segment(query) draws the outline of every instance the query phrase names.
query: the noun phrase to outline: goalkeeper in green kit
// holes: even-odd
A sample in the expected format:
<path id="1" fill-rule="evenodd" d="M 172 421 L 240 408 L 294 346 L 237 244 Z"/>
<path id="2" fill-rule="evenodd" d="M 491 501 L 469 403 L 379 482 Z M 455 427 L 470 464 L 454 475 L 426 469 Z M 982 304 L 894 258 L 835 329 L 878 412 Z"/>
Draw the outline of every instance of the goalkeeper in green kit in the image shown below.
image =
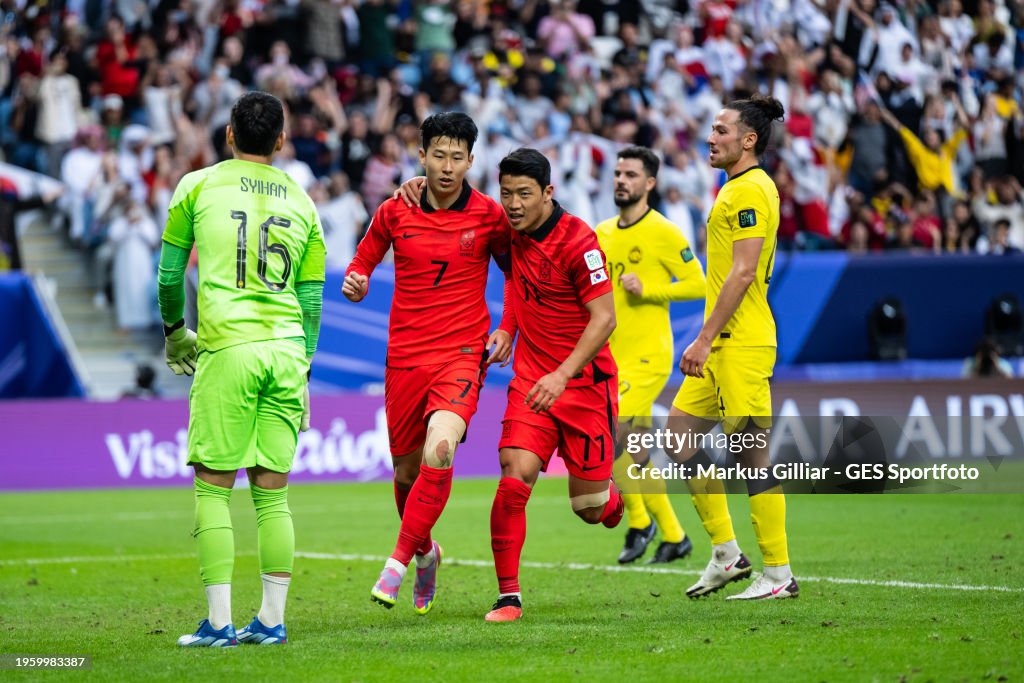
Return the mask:
<path id="1" fill-rule="evenodd" d="M 159 267 L 159 303 L 164 324 L 167 365 L 177 374 L 196 375 L 191 389 L 188 434 L 189 464 L 195 468 L 195 527 L 201 576 L 210 611 L 195 633 L 179 637 L 180 646 L 227 647 L 242 643 L 285 644 L 284 607 L 293 566 L 294 530 L 287 500 L 288 478 L 296 449 L 298 432 L 309 428 L 308 374 L 319 331 L 325 266 L 323 232 L 312 200 L 286 173 L 269 165 L 285 141 L 283 104 L 270 94 L 255 91 L 242 96 L 233 106 L 226 137 L 235 158 L 183 176 L 171 200 Z M 239 468 L 247 469 L 258 526 L 258 552 L 264 599 L 258 615 L 236 633 L 231 616 L 230 593 L 234 556 L 234 541 L 229 501 Z M 183 278 L 193 243 L 200 257 L 198 334 L 185 328 Z"/>

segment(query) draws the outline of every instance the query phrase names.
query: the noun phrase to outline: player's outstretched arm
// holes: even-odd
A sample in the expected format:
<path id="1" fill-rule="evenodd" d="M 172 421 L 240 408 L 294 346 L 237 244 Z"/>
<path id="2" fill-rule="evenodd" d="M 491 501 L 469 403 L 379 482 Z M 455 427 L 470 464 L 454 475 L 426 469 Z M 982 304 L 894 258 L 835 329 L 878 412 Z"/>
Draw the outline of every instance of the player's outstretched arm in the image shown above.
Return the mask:
<path id="1" fill-rule="evenodd" d="M 584 305 L 590 314 L 590 319 L 574 349 L 559 368 L 538 380 L 526 396 L 526 403 L 535 411 L 548 410 L 564 391 L 568 381 L 594 359 L 606 342 L 615 328 L 616 323 L 613 294 L 609 292 L 587 301 Z"/>
<path id="2" fill-rule="evenodd" d="M 720 293 L 713 309 L 696 338 L 685 350 L 680 361 L 680 368 L 687 376 L 704 377 L 703 367 L 710 353 L 712 343 L 717 338 L 736 311 L 756 275 L 758 264 L 764 237 L 753 237 L 733 242 L 733 265 L 722 286 Z"/>

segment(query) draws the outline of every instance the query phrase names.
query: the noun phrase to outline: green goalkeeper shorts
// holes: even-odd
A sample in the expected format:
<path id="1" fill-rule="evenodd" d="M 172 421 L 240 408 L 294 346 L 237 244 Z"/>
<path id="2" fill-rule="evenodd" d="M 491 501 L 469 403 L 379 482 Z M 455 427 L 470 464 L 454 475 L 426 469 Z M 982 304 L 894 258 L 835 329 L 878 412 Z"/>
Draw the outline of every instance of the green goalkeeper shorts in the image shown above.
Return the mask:
<path id="1" fill-rule="evenodd" d="M 200 464 L 212 470 L 232 471 L 257 465 L 276 472 L 290 472 L 296 450 L 298 430 L 303 411 L 303 400 L 308 364 L 303 346 L 292 340 L 278 339 L 241 344 L 200 354 L 190 395 L 190 413 L 188 433 L 189 464 Z"/>

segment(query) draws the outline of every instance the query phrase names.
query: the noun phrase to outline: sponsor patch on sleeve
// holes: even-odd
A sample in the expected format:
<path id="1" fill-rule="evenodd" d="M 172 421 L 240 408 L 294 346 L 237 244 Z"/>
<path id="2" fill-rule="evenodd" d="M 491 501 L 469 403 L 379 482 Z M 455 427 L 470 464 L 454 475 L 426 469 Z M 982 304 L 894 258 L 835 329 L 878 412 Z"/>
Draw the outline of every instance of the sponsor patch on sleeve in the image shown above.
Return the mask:
<path id="1" fill-rule="evenodd" d="M 605 271 L 602 269 L 590 273 L 590 281 L 592 285 L 595 285 L 602 282 L 608 280 L 608 276 Z"/>
<path id="2" fill-rule="evenodd" d="M 588 270 L 596 270 L 603 267 L 603 259 L 600 250 L 594 249 L 584 253 L 584 259 L 587 266 Z"/>
<path id="3" fill-rule="evenodd" d="M 682 259 L 684 263 L 688 263 L 694 259 L 694 255 L 690 247 L 686 247 L 680 252 Z"/>
<path id="4" fill-rule="evenodd" d="M 756 226 L 756 214 L 754 209 L 745 209 L 740 211 L 738 215 L 739 225 L 740 228 L 746 228 Z"/>

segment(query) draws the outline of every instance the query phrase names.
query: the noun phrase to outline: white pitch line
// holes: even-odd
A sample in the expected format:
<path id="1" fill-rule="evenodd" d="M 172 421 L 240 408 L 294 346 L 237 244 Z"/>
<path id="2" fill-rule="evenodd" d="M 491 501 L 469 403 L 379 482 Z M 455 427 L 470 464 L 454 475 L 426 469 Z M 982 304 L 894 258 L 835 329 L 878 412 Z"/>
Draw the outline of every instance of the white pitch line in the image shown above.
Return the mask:
<path id="1" fill-rule="evenodd" d="M 1024 588 L 1003 586 L 927 583 L 896 580 L 879 580 L 833 577 L 819 577 L 800 575 L 800 582 L 814 582 L 875 587 L 888 587 L 927 590 L 951 590 L 985 592 L 1024 593 Z M 605 565 L 574 563 L 527 562 L 521 562 L 521 568 L 547 570 L 596 571 L 611 573 L 628 573 L 688 576 L 698 576 L 703 572 L 695 569 L 680 569 L 664 567 Z M 195 554 L 182 554 L 101 556 L 89 556 L 0 560 L 0 566 L 32 566 L 54 564 L 66 564 L 138 561 L 156 561 L 193 559 Z M 350 562 L 384 562 L 388 557 L 376 555 L 323 553 L 296 551 L 295 557 L 305 559 Z M 488 560 L 460 559 L 446 559 L 447 565 L 487 568 L 493 568 L 493 562 Z M 254 556 L 256 553 L 236 553 L 236 556 Z"/>
<path id="2" fill-rule="evenodd" d="M 1024 588 L 1001 586 L 925 583 L 896 580 L 879 580 L 826 577 L 818 577 L 799 575 L 799 582 L 817 582 L 878 587 L 891 587 L 917 589 L 984 591 L 1018 593 L 1024 593 Z M 550 570 L 599 571 L 610 573 L 648 573 L 687 576 L 698 576 L 702 574 L 701 570 L 650 567 L 646 565 L 638 566 L 605 565 L 568 563 L 520 562 L 520 566 L 524 568 Z M 362 555 L 296 552 L 296 556 L 308 559 L 347 561 L 385 561 L 387 557 Z M 445 559 L 448 565 L 493 568 L 493 561 L 459 559 Z"/>

